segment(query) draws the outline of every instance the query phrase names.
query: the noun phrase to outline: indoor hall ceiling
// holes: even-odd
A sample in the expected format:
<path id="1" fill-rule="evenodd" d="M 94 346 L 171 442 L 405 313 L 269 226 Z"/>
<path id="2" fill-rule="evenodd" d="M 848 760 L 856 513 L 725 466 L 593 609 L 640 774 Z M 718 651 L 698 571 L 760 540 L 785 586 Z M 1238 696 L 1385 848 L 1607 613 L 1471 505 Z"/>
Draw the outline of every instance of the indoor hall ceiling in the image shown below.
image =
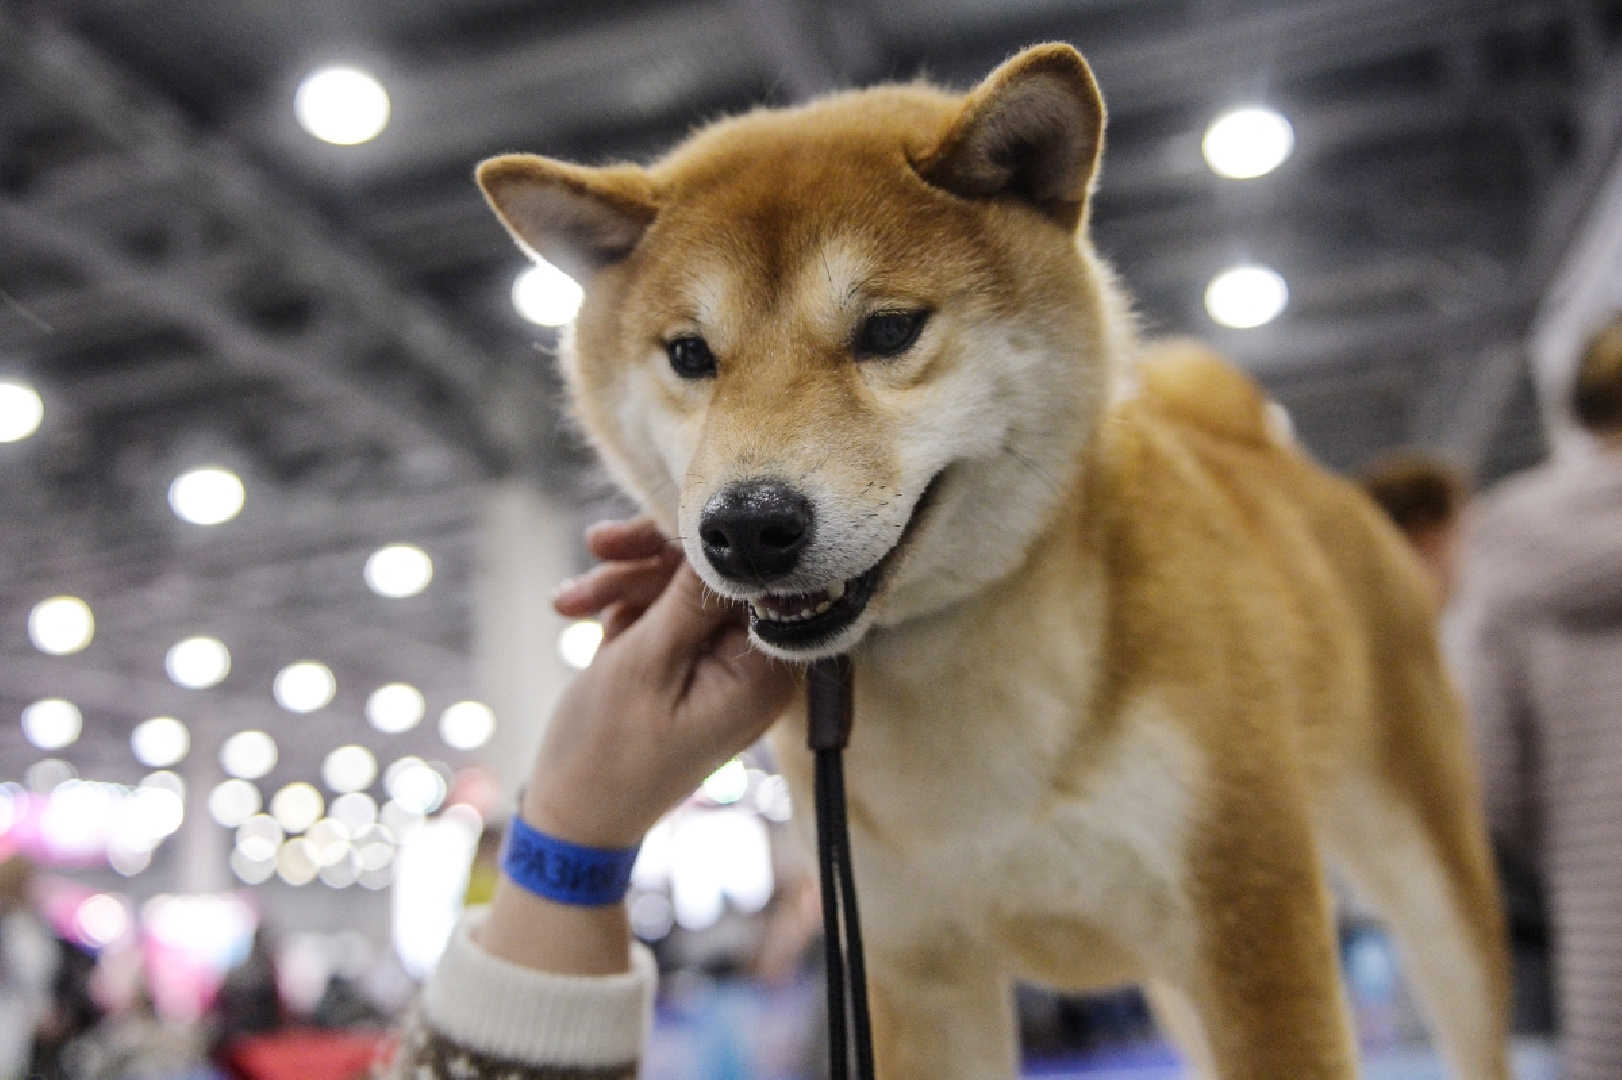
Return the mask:
<path id="1" fill-rule="evenodd" d="M 50 411 L 38 436 L 0 449 L 0 694 L 8 714 L 70 673 L 86 689 L 86 759 L 119 760 L 122 732 L 150 710 L 198 707 L 166 686 L 157 657 L 177 637 L 210 630 L 231 640 L 237 665 L 208 708 L 257 716 L 279 665 L 313 655 L 338 671 L 339 701 L 308 724 L 308 748 L 285 767 L 304 776 L 331 743 L 366 736 L 356 694 L 392 677 L 422 684 L 433 708 L 471 691 L 467 660 L 477 481 L 493 475 L 527 474 L 573 497 L 601 491 L 557 411 L 551 335 L 520 320 L 509 299 L 520 258 L 470 183 L 472 163 L 495 151 L 528 150 L 592 162 L 649 158 L 711 116 L 918 73 L 966 87 L 1019 46 L 1050 38 L 1073 42 L 1094 64 L 1111 110 L 1108 147 L 1093 219 L 1100 247 L 1120 269 L 1149 330 L 1206 335 L 1260 375 L 1293 412 L 1302 440 L 1333 465 L 1347 468 L 1401 441 L 1442 445 L 1498 474 L 1537 454 L 1519 337 L 1605 165 L 1615 157 L 1622 120 L 1622 0 L 597 0 L 285 0 L 0 0 L 0 375 L 21 374 L 40 388 Z M 296 126 L 289 103 L 302 75 L 331 61 L 366 65 L 389 87 L 393 117 L 377 140 L 354 148 L 320 144 Z M 1257 102 L 1278 107 L 1295 125 L 1295 154 L 1273 174 L 1250 182 L 1217 179 L 1199 152 L 1204 127 L 1226 107 Z M 1256 331 L 1221 331 L 1203 312 L 1203 289 L 1215 271 L 1241 260 L 1271 264 L 1291 285 L 1285 315 Z M 162 493 L 179 470 L 207 460 L 235 467 L 249 485 L 243 516 L 208 533 L 173 520 Z M 28 604 L 57 591 L 86 596 L 102 620 L 96 644 L 75 658 L 42 660 L 22 636 Z M 438 575 L 422 598 L 386 602 L 365 592 L 358 569 L 370 549 L 411 539 L 434 554 Z M 0 726 L 0 762 L 27 757 L 10 722 Z"/>

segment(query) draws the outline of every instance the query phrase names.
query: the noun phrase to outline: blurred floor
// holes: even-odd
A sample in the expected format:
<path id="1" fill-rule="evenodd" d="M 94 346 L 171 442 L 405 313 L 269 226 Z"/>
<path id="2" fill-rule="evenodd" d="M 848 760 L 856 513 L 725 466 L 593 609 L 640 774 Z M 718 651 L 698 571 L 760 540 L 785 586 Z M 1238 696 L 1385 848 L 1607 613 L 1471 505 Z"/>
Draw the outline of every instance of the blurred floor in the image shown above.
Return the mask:
<path id="1" fill-rule="evenodd" d="M 1069 1080 L 1074 1077 L 1089 1080 L 1181 1080 L 1186 1075 L 1175 1061 L 1169 1049 L 1160 1043 L 1144 1046 L 1091 1054 L 1063 1062 L 1032 1062 L 1025 1071 L 1025 1076 L 1047 1080 Z M 1445 1072 L 1437 1056 L 1426 1047 L 1392 1047 L 1364 1051 L 1364 1080 L 1445 1080 Z M 1557 1059 L 1551 1044 L 1543 1039 L 1519 1039 L 1514 1046 L 1514 1074 L 1517 1080 L 1556 1080 L 1558 1074 Z"/>

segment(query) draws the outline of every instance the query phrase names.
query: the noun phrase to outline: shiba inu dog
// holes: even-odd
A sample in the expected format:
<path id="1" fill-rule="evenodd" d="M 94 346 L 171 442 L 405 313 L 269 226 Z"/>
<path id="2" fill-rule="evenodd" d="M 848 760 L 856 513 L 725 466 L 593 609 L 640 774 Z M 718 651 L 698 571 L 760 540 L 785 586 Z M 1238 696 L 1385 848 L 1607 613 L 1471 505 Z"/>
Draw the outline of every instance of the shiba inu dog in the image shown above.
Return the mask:
<path id="1" fill-rule="evenodd" d="M 871 970 L 880 1075 L 889 1078 L 1011 1078 L 1018 1064 L 1010 983 L 1022 977 L 1073 990 L 1142 981 L 1167 1029 L 1203 1076 L 1285 1080 L 1356 1075 L 1354 1041 L 1339 978 L 1325 862 L 1337 863 L 1389 919 L 1457 1076 L 1505 1078 L 1506 962 L 1495 886 L 1463 721 L 1441 669 L 1425 584 L 1401 541 L 1359 493 L 1312 464 L 1270 425 L 1268 401 L 1247 378 L 1193 344 L 1138 352 L 1124 300 L 1086 238 L 1087 207 L 1103 144 L 1104 108 L 1087 64 L 1069 46 L 1026 50 L 964 97 L 917 85 L 872 89 L 714 123 L 654 165 L 589 168 L 518 154 L 484 162 L 478 180 L 517 242 L 580 276 L 587 295 L 562 357 L 576 413 L 614 475 L 659 520 L 718 594 L 747 601 L 758 647 L 793 662 L 849 650 L 857 666 L 857 723 L 848 756 L 850 813 Z M 811 804 L 801 713 L 779 724 L 778 748 L 802 806 Z"/>

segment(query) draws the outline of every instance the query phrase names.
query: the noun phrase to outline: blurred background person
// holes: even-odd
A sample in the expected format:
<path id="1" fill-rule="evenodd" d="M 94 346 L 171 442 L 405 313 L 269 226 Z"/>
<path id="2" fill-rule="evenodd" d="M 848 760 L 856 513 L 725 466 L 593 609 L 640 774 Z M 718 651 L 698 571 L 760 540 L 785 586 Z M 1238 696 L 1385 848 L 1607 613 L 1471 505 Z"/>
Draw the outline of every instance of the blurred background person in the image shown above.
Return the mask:
<path id="1" fill-rule="evenodd" d="M 54 938 L 33 905 L 32 893 L 33 867 L 24 857 L 14 856 L 0 863 L 0 1080 L 13 1080 L 24 1075 L 33 1053 L 35 1029 L 50 1016 L 52 986 L 58 961 Z"/>
<path id="2" fill-rule="evenodd" d="M 1404 534 L 1418 554 L 1432 584 L 1439 607 L 1446 607 L 1457 585 L 1460 538 L 1466 510 L 1471 496 L 1471 485 L 1464 474 L 1446 461 L 1419 451 L 1408 450 L 1383 456 L 1359 475 L 1359 483 Z"/>
<path id="3" fill-rule="evenodd" d="M 1596 452 L 1527 471 L 1486 500 L 1467 544 L 1459 603 L 1462 676 L 1477 736 L 1490 823 L 1500 844 L 1544 875 L 1550 900 L 1558 1010 L 1566 1077 L 1575 1080 L 1622 1077 L 1622 319 L 1595 336 L 1582 358 L 1570 401 L 1573 416 L 1596 441 Z"/>

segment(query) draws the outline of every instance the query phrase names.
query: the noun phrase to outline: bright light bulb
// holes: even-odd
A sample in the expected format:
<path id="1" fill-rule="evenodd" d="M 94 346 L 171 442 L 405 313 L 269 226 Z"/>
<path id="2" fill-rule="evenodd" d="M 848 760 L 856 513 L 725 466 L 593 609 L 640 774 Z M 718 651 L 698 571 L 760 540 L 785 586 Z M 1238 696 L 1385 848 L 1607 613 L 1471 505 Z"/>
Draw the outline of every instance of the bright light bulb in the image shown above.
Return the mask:
<path id="1" fill-rule="evenodd" d="M 299 781 L 284 786 L 273 797 L 270 804 L 271 813 L 279 826 L 288 833 L 298 833 L 308 828 L 321 817 L 324 811 L 324 801 L 318 791 L 310 784 Z"/>
<path id="2" fill-rule="evenodd" d="M 376 823 L 378 816 L 378 807 L 374 799 L 362 791 L 352 791 L 333 800 L 329 812 L 334 819 L 343 823 L 348 827 L 352 835 L 358 835 Z"/>
<path id="3" fill-rule="evenodd" d="M 78 907 L 75 917 L 75 925 L 83 937 L 93 946 L 106 946 L 123 937 L 130 927 L 131 920 L 123 902 L 116 897 L 104 893 L 91 896 Z"/>
<path id="4" fill-rule="evenodd" d="M 1209 165 L 1218 175 L 1232 179 L 1256 178 L 1274 170 L 1287 159 L 1293 147 L 1293 130 L 1288 120 L 1271 108 L 1253 107 L 1228 112 L 1212 123 L 1203 140 L 1202 149 Z"/>
<path id="5" fill-rule="evenodd" d="M 74 596 L 57 596 L 38 602 L 31 611 L 28 622 L 28 632 L 31 642 L 42 652 L 52 655 L 64 655 L 79 651 L 89 644 L 93 637 L 95 627 L 92 611 L 86 602 Z"/>
<path id="6" fill-rule="evenodd" d="M 1207 310 L 1216 322 L 1229 328 L 1244 329 L 1258 327 L 1276 318 L 1284 309 L 1288 300 L 1288 290 L 1284 279 L 1269 267 L 1249 265 L 1230 268 L 1213 278 L 1206 291 L 1205 299 Z"/>
<path id="7" fill-rule="evenodd" d="M 153 768 L 165 768 L 175 764 L 184 758 L 189 750 L 189 732 L 183 723 L 173 717 L 161 716 L 142 721 L 132 732 L 130 742 L 133 753 L 141 763 Z"/>
<path id="8" fill-rule="evenodd" d="M 297 713 L 309 713 L 326 706 L 336 693 L 336 679 L 327 665 L 314 661 L 302 661 L 283 668 L 274 679 L 273 691 L 276 701 L 286 710 Z"/>
<path id="9" fill-rule="evenodd" d="M 360 745 L 347 745 L 336 748 L 327 755 L 322 765 L 322 779 L 330 789 L 341 794 L 360 791 L 371 785 L 377 774 L 377 762 L 371 751 Z"/>
<path id="10" fill-rule="evenodd" d="M 312 135 L 331 144 L 348 146 L 368 142 L 383 131 L 390 117 L 390 101 L 387 92 L 380 82 L 368 72 L 353 67 L 331 67 L 313 72 L 304 79 L 296 92 L 294 102 L 295 115 L 303 128 Z"/>
<path id="11" fill-rule="evenodd" d="M 210 466 L 190 470 L 174 480 L 169 488 L 168 497 L 172 509 L 181 519 L 194 524 L 209 526 L 220 524 L 237 516 L 245 502 L 245 490 L 241 480 L 235 473 L 223 468 Z"/>
<path id="12" fill-rule="evenodd" d="M 446 780 L 432 767 L 416 758 L 402 758 L 389 768 L 386 780 L 386 788 L 392 800 L 404 810 L 419 815 L 431 813 L 441 804 L 447 792 Z"/>
<path id="13" fill-rule="evenodd" d="M 589 666 L 602 642 L 604 633 L 602 624 L 594 620 L 583 620 L 572 623 L 560 632 L 558 640 L 558 652 L 567 665 L 578 670 L 583 670 Z"/>
<path id="14" fill-rule="evenodd" d="M 392 734 L 404 732 L 416 726 L 421 720 L 425 712 L 425 701 L 423 695 L 412 685 L 401 683 L 392 683 L 379 688 L 370 695 L 365 706 L 366 717 L 371 725 L 378 731 Z"/>
<path id="15" fill-rule="evenodd" d="M 220 765 L 229 776 L 245 780 L 259 779 L 269 773 L 276 765 L 278 758 L 277 746 L 269 735 L 261 731 L 248 730 L 239 732 L 226 739 L 220 750 Z"/>
<path id="16" fill-rule="evenodd" d="M 402 598 L 417 595 L 427 587 L 433 577 L 433 564 L 431 559 L 421 548 L 408 544 L 392 544 L 377 550 L 368 558 L 364 570 L 364 578 L 369 588 L 378 595 L 391 598 Z"/>
<path id="17" fill-rule="evenodd" d="M 216 786 L 210 795 L 208 805 L 211 816 L 223 827 L 236 828 L 258 813 L 262 806 L 262 797 L 258 789 L 253 784 L 241 779 L 229 779 Z"/>
<path id="18" fill-rule="evenodd" d="M 283 831 L 275 819 L 266 814 L 255 814 L 237 828 L 235 847 L 247 858 L 255 862 L 267 862 L 274 858 L 284 839 Z"/>
<path id="19" fill-rule="evenodd" d="M 34 433 L 42 421 L 44 409 L 41 398 L 29 385 L 13 381 L 0 381 L 0 443 L 16 442 Z"/>
<path id="20" fill-rule="evenodd" d="M 574 280 L 551 264 L 541 261 L 523 270 L 514 282 L 512 295 L 514 304 L 520 315 L 532 323 L 554 327 L 566 324 L 574 319 L 583 301 L 583 290 Z"/>
<path id="21" fill-rule="evenodd" d="M 80 711 L 73 703 L 59 698 L 48 698 L 33 703 L 22 710 L 21 721 L 24 735 L 31 744 L 40 749 L 51 750 L 63 748 L 75 742 L 82 731 L 83 721 Z"/>
<path id="22" fill-rule="evenodd" d="M 165 666 L 170 679 L 183 688 L 200 689 L 211 687 L 222 681 L 229 672 L 231 664 L 230 653 L 223 643 L 212 637 L 200 636 L 184 640 L 171 647 L 166 655 Z"/>
<path id="23" fill-rule="evenodd" d="M 495 726 L 495 717 L 489 707 L 477 701 L 462 701 L 450 706 L 442 713 L 439 726 L 442 739 L 450 747 L 461 750 L 472 750 L 484 745 L 492 736 Z"/>

